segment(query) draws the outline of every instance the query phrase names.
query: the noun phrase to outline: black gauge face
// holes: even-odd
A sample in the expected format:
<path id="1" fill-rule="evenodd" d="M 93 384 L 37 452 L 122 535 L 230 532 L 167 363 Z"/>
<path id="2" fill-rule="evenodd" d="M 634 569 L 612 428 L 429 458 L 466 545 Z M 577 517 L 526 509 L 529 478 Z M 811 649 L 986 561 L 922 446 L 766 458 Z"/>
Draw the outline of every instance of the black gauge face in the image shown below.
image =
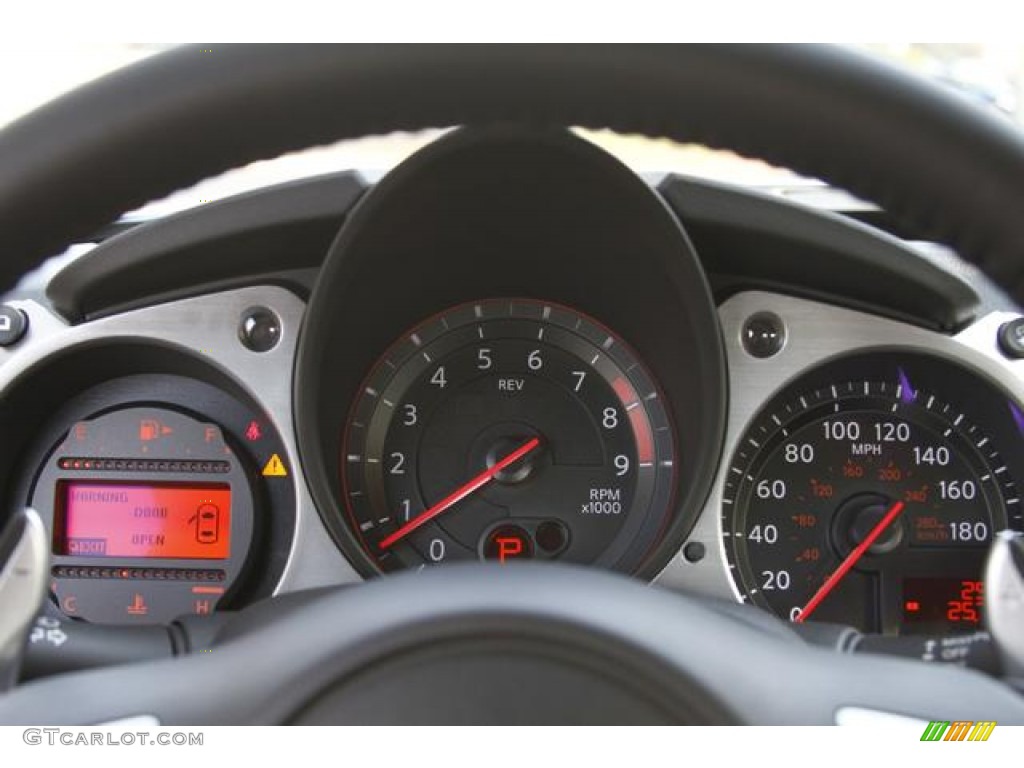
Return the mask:
<path id="1" fill-rule="evenodd" d="M 341 460 L 342 491 L 352 527 L 372 560 L 382 571 L 464 560 L 560 560 L 629 570 L 637 566 L 662 533 L 671 511 L 675 466 L 673 434 L 657 386 L 624 342 L 599 324 L 564 306 L 530 300 L 502 299 L 460 306 L 430 319 L 401 338 L 374 367 L 349 417 Z"/>
<path id="2" fill-rule="evenodd" d="M 1016 458 L 1020 436 L 1007 440 L 1006 427 L 1020 412 L 990 385 L 974 384 L 975 400 L 960 400 L 961 391 L 951 365 L 919 357 L 882 354 L 863 360 L 864 377 L 845 376 L 857 366 L 821 371 L 786 389 L 767 406 L 744 435 L 730 465 L 723 501 L 723 530 L 730 568 L 744 597 L 794 621 L 821 620 L 853 625 L 866 632 L 909 633 L 975 629 L 980 625 L 983 598 L 981 571 L 988 546 L 996 530 L 1024 527 L 1015 471 L 999 451 L 1007 444 Z M 982 406 L 976 399 L 979 385 L 993 391 L 993 399 Z M 989 426 L 994 418 L 1000 422 L 995 432 Z"/>

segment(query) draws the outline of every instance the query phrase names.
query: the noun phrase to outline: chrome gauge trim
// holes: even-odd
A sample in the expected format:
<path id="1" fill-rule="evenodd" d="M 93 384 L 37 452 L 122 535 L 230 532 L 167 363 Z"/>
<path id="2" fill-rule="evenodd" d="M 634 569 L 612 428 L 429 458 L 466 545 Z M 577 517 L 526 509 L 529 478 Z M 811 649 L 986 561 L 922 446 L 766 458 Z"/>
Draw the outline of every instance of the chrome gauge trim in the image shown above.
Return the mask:
<path id="1" fill-rule="evenodd" d="M 295 494 L 296 514 L 291 550 L 274 594 L 321 586 L 357 582 L 362 580 L 331 540 L 310 496 L 296 446 L 292 399 L 292 382 L 296 347 L 305 305 L 295 294 L 275 286 L 257 286 L 215 293 L 139 309 L 77 325 L 70 326 L 35 300 L 10 301 L 10 305 L 20 308 L 29 316 L 29 330 L 26 341 L 11 349 L 0 350 L 0 396 L 22 377 L 31 374 L 39 364 L 82 346 L 119 339 L 178 348 L 201 357 L 235 381 L 266 413 L 282 438 Z M 250 351 L 239 341 L 238 326 L 243 313 L 254 305 L 271 309 L 281 321 L 281 337 L 274 349 L 260 353 Z"/>
<path id="2" fill-rule="evenodd" d="M 741 591 L 729 571 L 721 525 L 721 512 L 725 481 L 737 444 L 757 413 L 780 389 L 813 368 L 834 359 L 855 353 L 898 348 L 930 354 L 952 360 L 997 385 L 1017 400 L 1024 401 L 1024 360 L 1010 361 L 998 350 L 997 331 L 1004 322 L 1019 316 L 1015 313 L 995 312 L 985 316 L 952 337 L 896 321 L 822 303 L 768 292 L 752 291 L 735 295 L 718 307 L 729 371 L 729 400 L 725 442 L 719 470 L 706 503 L 687 541 L 703 543 L 706 556 L 694 563 L 685 558 L 686 544 L 654 580 L 658 586 L 741 602 Z M 755 358 L 744 349 L 740 336 L 747 318 L 765 311 L 779 316 L 786 327 L 787 342 L 772 358 Z"/>

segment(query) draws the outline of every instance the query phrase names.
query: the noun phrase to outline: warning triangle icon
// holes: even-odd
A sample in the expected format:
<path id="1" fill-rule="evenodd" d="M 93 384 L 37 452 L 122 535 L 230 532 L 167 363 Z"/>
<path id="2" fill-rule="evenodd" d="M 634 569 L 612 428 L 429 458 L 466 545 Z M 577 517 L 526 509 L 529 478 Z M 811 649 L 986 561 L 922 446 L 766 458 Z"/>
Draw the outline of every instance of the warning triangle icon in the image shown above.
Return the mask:
<path id="1" fill-rule="evenodd" d="M 274 477 L 286 477 L 288 473 L 280 457 L 275 453 L 269 459 L 262 471 L 263 476 Z"/>

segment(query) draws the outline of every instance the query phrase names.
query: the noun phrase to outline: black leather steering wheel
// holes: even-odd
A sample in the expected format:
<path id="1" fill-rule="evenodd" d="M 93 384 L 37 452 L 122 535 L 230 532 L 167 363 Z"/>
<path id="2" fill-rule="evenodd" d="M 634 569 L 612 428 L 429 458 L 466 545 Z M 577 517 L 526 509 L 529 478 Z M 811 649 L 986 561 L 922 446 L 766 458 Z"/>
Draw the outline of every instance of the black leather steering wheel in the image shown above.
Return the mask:
<path id="1" fill-rule="evenodd" d="M 92 232 L 124 210 L 238 164 L 338 139 L 394 130 L 503 121 L 610 128 L 725 147 L 818 177 L 880 204 L 910 228 L 955 246 L 1020 301 L 1024 296 L 1024 221 L 1017 210 L 1024 197 L 1024 144 L 1018 132 L 952 96 L 853 53 L 820 47 L 614 46 L 215 47 L 175 50 L 86 86 L 0 131 L 0 282 L 6 287 L 41 258 Z M 259 606 L 242 613 L 213 654 L 67 675 L 34 683 L 0 698 L 0 722 L 92 722 L 152 714 L 165 723 L 312 722 L 832 722 L 841 707 L 865 708 L 929 719 L 967 718 L 1024 723 L 1024 702 L 1006 687 L 970 672 L 888 659 L 844 656 L 805 646 L 781 624 L 653 590 L 618 577 L 575 568 L 522 566 L 498 574 L 483 565 L 382 579 L 366 586 Z"/>

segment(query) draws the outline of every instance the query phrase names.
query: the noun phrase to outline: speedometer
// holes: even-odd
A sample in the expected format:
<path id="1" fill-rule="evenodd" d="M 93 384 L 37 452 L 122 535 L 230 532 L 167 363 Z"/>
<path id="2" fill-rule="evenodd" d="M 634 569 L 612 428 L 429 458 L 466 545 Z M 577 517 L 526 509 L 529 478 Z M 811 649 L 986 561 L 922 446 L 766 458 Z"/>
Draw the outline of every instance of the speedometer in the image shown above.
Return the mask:
<path id="1" fill-rule="evenodd" d="M 863 377 L 843 376 L 853 368 L 819 372 L 790 386 L 766 407 L 743 436 L 730 466 L 723 501 L 723 531 L 730 568 L 743 597 L 793 621 L 829 620 L 871 631 L 910 633 L 976 628 L 980 623 L 983 592 L 980 575 L 985 554 L 995 530 L 1023 527 L 1016 477 L 997 447 L 1006 440 L 988 429 L 991 409 L 1003 407 L 999 432 L 1021 412 L 1002 396 L 978 403 L 979 381 L 971 401 L 964 401 L 947 364 L 920 358 L 882 354 L 862 361 Z M 987 423 L 979 425 L 968 411 L 977 412 Z"/>
<path id="2" fill-rule="evenodd" d="M 633 570 L 658 540 L 670 518 L 675 474 L 674 438 L 663 400 L 651 376 L 622 339 L 593 320 L 561 305 L 526 299 L 505 299 L 467 304 L 440 314 L 404 334 L 372 370 L 350 415 L 341 460 L 342 490 L 352 524 L 370 557 L 382 571 L 462 560 L 555 560 L 595 564 L 622 570 Z"/>

